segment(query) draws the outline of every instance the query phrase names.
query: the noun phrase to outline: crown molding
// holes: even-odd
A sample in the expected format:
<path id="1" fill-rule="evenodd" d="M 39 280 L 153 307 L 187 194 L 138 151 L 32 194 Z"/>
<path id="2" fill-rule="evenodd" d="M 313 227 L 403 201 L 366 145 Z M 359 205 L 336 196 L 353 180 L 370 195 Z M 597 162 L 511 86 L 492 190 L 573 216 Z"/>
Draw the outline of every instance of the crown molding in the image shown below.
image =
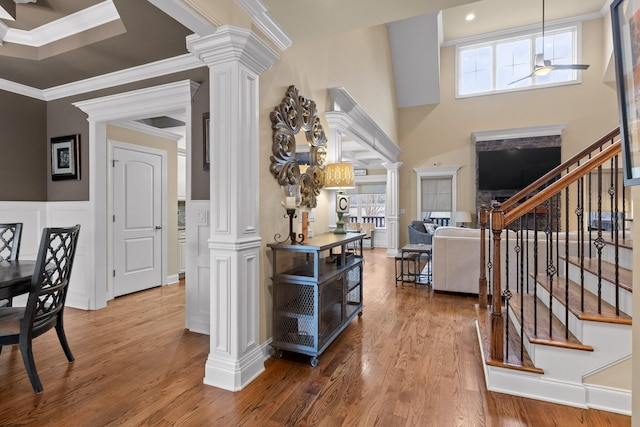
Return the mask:
<path id="1" fill-rule="evenodd" d="M 563 130 L 567 126 L 567 122 L 560 124 L 546 125 L 538 126 L 495 130 L 471 132 L 471 137 L 474 142 L 489 141 L 501 140 L 508 139 L 527 138 L 546 136 L 561 135 Z"/>
<path id="2" fill-rule="evenodd" d="M 397 145 L 377 124 L 349 93 L 344 87 L 336 87 L 328 89 L 331 97 L 334 111 L 341 111 L 347 114 L 354 121 L 348 127 L 345 132 L 352 138 L 360 140 L 367 144 L 374 150 L 383 156 L 386 161 L 396 162 L 402 151 Z"/>
<path id="3" fill-rule="evenodd" d="M 96 122 L 118 120 L 124 117 L 139 117 L 141 111 L 145 111 L 145 116 L 181 109 L 186 104 L 190 103 L 200 84 L 189 79 L 176 82 L 97 98 L 76 102 L 71 104 L 88 114 L 90 119 Z"/>
<path id="4" fill-rule="evenodd" d="M 206 19 L 182 1 L 180 0 L 147 0 L 152 4 L 195 33 L 201 36 L 206 36 L 214 33 L 218 27 Z"/>
<path id="5" fill-rule="evenodd" d="M 185 71 L 202 67 L 203 65 L 197 58 L 192 55 L 187 53 L 176 57 L 170 58 L 115 72 L 43 90 L 44 98 L 48 101 L 63 98 L 93 91 L 112 87 L 179 72 Z"/>
<path id="6" fill-rule="evenodd" d="M 3 41 L 37 48 L 62 39 L 72 36 L 108 23 L 120 19 L 120 16 L 112 0 L 107 0 L 103 2 L 56 20 L 28 31 L 10 28 L 7 30 Z"/>
<path id="7" fill-rule="evenodd" d="M 234 61 L 238 61 L 256 73 L 261 74 L 273 65 L 279 58 L 278 54 L 262 40 L 249 30 L 232 26 L 224 26 L 219 28 L 215 34 L 203 37 L 194 34 L 187 37 L 187 49 L 209 67 Z"/>
<path id="8" fill-rule="evenodd" d="M 39 89 L 17 83 L 4 79 L 0 79 L 0 90 L 13 93 L 24 96 L 44 101 L 46 101 L 43 91 Z"/>
<path id="9" fill-rule="evenodd" d="M 204 66 L 200 60 L 191 54 L 186 54 L 179 56 L 127 69 L 42 90 L 0 78 L 0 89 L 9 92 L 44 101 L 51 101 L 130 83 L 188 70 L 199 68 Z"/>
<path id="10" fill-rule="evenodd" d="M 245 10 L 250 16 L 254 25 L 282 51 L 283 51 L 292 45 L 292 40 L 280 25 L 269 13 L 268 9 L 261 0 L 236 0 Z"/>

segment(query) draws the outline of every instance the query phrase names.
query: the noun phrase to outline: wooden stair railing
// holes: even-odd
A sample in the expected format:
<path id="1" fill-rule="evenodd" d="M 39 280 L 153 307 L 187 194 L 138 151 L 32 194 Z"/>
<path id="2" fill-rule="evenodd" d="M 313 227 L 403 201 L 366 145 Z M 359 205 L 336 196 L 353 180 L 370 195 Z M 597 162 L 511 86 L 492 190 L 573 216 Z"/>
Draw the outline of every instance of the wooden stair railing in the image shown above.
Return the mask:
<path id="1" fill-rule="evenodd" d="M 545 250 L 547 265 L 545 269 L 552 285 L 562 257 L 565 263 L 565 275 L 569 272 L 570 224 L 570 197 L 569 187 L 573 185 L 577 188 L 576 211 L 579 232 L 574 248 L 584 261 L 586 244 L 584 234 L 584 203 L 586 179 L 588 179 L 589 231 L 588 256 L 591 256 L 591 243 L 595 244 L 600 259 L 602 240 L 602 186 L 603 166 L 610 162 L 611 186 L 607 189 L 610 200 L 609 209 L 615 211 L 612 226 L 612 237 L 616 250 L 616 265 L 618 261 L 618 243 L 619 217 L 617 196 L 618 158 L 621 152 L 621 144 L 619 140 L 619 129 L 615 129 L 501 204 L 496 202 L 489 211 L 484 205 L 479 208 L 480 246 L 479 308 L 491 307 L 491 321 L 490 358 L 494 361 L 506 360 L 505 345 L 505 334 L 509 334 L 508 325 L 503 317 L 503 302 L 509 312 L 509 300 L 513 293 L 509 285 L 509 227 L 520 224 L 520 238 L 516 231 L 515 256 L 521 261 L 514 291 L 524 295 L 524 259 L 529 263 L 529 247 L 533 248 L 533 273 L 527 272 L 527 294 L 529 275 L 536 281 L 539 275 L 539 258 L 545 258 L 538 253 L 538 217 L 544 217 L 547 246 Z M 592 243 L 592 201 L 591 174 L 597 170 L 597 237 Z M 529 222 L 523 227 L 523 219 L 533 214 L 534 242 L 529 241 Z M 564 228 L 564 255 L 560 253 L 560 228 Z M 569 307 L 569 280 L 565 279 L 566 306 Z M 565 339 L 570 337 L 568 322 L 569 310 L 566 308 L 566 325 Z M 553 294 L 562 295 L 560 291 L 551 289 L 549 305 L 553 304 Z M 503 246 L 501 239 L 506 228 L 507 236 Z M 489 227 L 491 234 L 488 245 L 486 231 Z M 534 296 L 526 300 L 536 300 L 536 288 L 534 283 Z M 625 203 L 623 190 L 622 199 L 624 219 Z M 553 317 L 549 306 L 549 324 Z M 502 282 L 504 275 L 507 281 L 504 287 Z M 534 331 L 539 326 L 536 317 Z M 525 227 L 527 239 L 525 244 L 524 231 Z M 538 309 L 533 307 L 534 317 Z M 553 333 L 549 325 L 549 337 Z M 507 271 L 503 275 L 503 264 Z M 565 202 L 562 207 L 561 196 Z M 584 282 L 582 290 L 584 300 Z M 624 241 L 624 224 L 622 230 Z M 565 221 L 561 225 L 560 218 Z M 555 242 L 553 236 L 556 232 Z"/>

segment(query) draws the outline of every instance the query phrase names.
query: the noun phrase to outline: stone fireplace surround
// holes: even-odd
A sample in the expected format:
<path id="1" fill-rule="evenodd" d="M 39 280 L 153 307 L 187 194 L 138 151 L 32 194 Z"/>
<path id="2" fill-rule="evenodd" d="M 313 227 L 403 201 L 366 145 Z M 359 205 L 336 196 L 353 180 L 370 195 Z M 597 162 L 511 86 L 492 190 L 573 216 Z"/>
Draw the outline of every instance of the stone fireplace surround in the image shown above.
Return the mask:
<path id="1" fill-rule="evenodd" d="M 478 209 L 482 203 L 490 207 L 493 200 L 501 202 L 507 199 L 516 193 L 516 190 L 478 190 L 478 153 L 485 151 L 493 151 L 524 148 L 529 149 L 552 147 L 561 147 L 561 134 L 566 124 L 559 124 L 522 128 L 472 132 L 471 137 L 475 144 L 475 172 L 476 194 L 476 208 Z"/>

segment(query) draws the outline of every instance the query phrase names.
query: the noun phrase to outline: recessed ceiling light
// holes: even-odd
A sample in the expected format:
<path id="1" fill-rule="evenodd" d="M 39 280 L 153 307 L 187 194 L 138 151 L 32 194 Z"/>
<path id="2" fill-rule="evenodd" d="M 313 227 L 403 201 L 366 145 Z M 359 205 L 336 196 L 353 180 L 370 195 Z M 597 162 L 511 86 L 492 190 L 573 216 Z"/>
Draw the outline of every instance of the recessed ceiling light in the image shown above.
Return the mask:
<path id="1" fill-rule="evenodd" d="M 466 21 L 471 21 L 475 19 L 475 15 L 476 14 L 470 13 L 465 17 Z"/>

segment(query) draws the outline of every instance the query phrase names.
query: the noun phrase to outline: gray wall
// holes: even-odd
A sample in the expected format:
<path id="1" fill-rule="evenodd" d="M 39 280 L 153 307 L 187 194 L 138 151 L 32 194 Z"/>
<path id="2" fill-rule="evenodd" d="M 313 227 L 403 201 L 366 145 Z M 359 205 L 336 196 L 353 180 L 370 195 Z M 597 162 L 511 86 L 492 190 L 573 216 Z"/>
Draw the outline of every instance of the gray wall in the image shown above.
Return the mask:
<path id="1" fill-rule="evenodd" d="M 0 201 L 45 201 L 47 197 L 47 176 L 49 168 L 47 164 L 47 152 L 49 147 L 46 132 L 47 114 L 45 102 L 7 92 L 0 91 L 0 156 L 2 167 L 0 167 Z"/>
<path id="2" fill-rule="evenodd" d="M 193 104 L 192 141 L 192 171 L 191 194 L 193 200 L 209 200 L 210 183 L 209 180 L 209 171 L 204 169 L 204 136 L 203 113 L 209 112 L 209 83 L 208 79 L 202 82 L 201 86 L 196 94 Z"/>

